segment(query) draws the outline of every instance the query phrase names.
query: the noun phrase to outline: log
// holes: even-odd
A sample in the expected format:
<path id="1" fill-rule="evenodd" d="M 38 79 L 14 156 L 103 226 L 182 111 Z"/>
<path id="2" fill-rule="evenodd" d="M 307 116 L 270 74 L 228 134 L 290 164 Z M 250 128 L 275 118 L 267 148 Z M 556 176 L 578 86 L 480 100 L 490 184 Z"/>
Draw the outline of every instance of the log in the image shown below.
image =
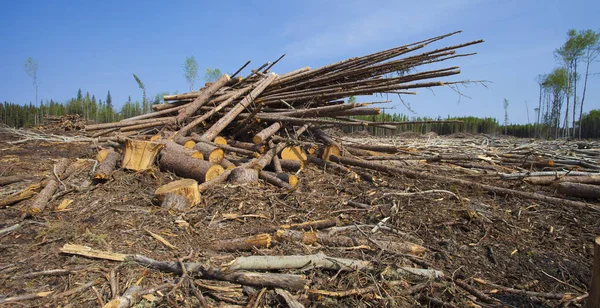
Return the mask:
<path id="1" fill-rule="evenodd" d="M 204 157 L 208 159 L 209 162 L 215 163 L 217 164 L 221 162 L 224 158 L 224 151 L 216 146 L 208 143 L 203 142 L 199 142 L 195 144 L 194 149 L 195 150 L 202 153 Z"/>
<path id="2" fill-rule="evenodd" d="M 254 152 L 257 152 L 261 154 L 265 152 L 266 150 L 266 146 L 264 145 L 259 145 L 251 143 L 244 142 L 238 141 L 231 139 L 228 140 L 228 145 L 238 148 L 239 148 Z"/>
<path id="3" fill-rule="evenodd" d="M 163 147 L 163 145 L 159 143 L 140 140 L 127 139 L 125 145 L 124 157 L 122 161 L 122 168 L 135 171 L 141 171 L 151 168 L 159 152 Z"/>
<path id="4" fill-rule="evenodd" d="M 166 170 L 174 173 L 181 177 L 194 179 L 201 183 L 208 181 L 218 176 L 224 172 L 224 169 L 220 165 L 198 159 L 178 153 L 173 151 L 174 152 L 163 152 L 159 161 L 160 167 Z"/>
<path id="5" fill-rule="evenodd" d="M 12 194 L 1 200 L 0 201 L 0 208 L 4 208 L 5 207 L 28 199 L 34 196 L 38 190 L 43 186 L 37 183 L 29 185 L 26 189 Z"/>
<path id="6" fill-rule="evenodd" d="M 65 174 L 70 163 L 69 159 L 64 158 L 58 161 L 54 166 L 50 181 L 48 180 L 41 192 L 33 199 L 30 205 L 26 211 L 26 214 L 33 215 L 37 215 L 41 214 L 44 210 L 59 186 L 59 182 Z"/>
<path id="7" fill-rule="evenodd" d="M 259 96 L 262 92 L 277 76 L 276 74 L 272 73 L 264 80 L 248 95 L 240 102 L 230 111 L 222 117 L 207 130 L 202 136 L 203 139 L 211 141 L 222 131 L 252 102 Z"/>
<path id="8" fill-rule="evenodd" d="M 198 96 L 188 105 L 183 109 L 179 113 L 176 118 L 178 123 L 182 123 L 188 118 L 194 114 L 201 106 L 208 102 L 209 98 L 214 94 L 230 80 L 229 75 L 225 74 L 214 83 L 200 92 Z"/>
<path id="9" fill-rule="evenodd" d="M 279 122 L 275 122 L 255 135 L 252 139 L 254 143 L 258 145 L 263 143 L 264 142 L 270 137 L 275 134 L 278 130 L 282 128 L 282 124 Z"/>
<path id="10" fill-rule="evenodd" d="M 179 210 L 184 210 L 199 204 L 201 200 L 197 181 L 192 179 L 183 179 L 174 181 L 159 187 L 155 191 L 155 195 L 163 207 L 170 208 L 175 208 Z"/>
<path id="11" fill-rule="evenodd" d="M 260 287 L 278 287 L 291 290 L 302 290 L 308 284 L 308 280 L 304 276 L 300 275 L 269 273 L 248 272 L 242 271 L 222 271 L 218 268 L 211 267 L 200 263 L 184 263 L 187 273 L 194 276 L 200 276 L 200 278 L 227 281 L 239 284 Z M 132 260 L 144 266 L 165 272 L 169 272 L 181 275 L 183 273 L 179 262 L 172 262 L 158 261 L 139 255 L 128 256 L 128 260 Z"/>
<path id="12" fill-rule="evenodd" d="M 279 161 L 282 169 L 293 172 L 298 172 L 304 170 L 305 166 L 304 161 L 294 160 L 280 159 Z"/>
<path id="13" fill-rule="evenodd" d="M 23 181 L 29 179 L 33 178 L 32 177 L 28 175 L 14 175 L 12 176 L 8 176 L 0 177 L 0 186 L 4 186 L 10 184 Z"/>
<path id="14" fill-rule="evenodd" d="M 392 175 L 402 174 L 410 178 L 428 179 L 442 183 L 452 184 L 469 187 L 475 187 L 493 193 L 504 195 L 512 195 L 528 199 L 541 201 L 561 206 L 566 205 L 600 211 L 600 207 L 594 205 L 581 202 L 552 197 L 539 194 L 531 193 L 493 186 L 465 180 L 423 173 L 411 170 L 388 166 L 368 161 L 332 155 L 331 160 L 338 163 L 347 164 L 369 169 L 388 173 Z"/>
<path id="15" fill-rule="evenodd" d="M 221 251 L 226 251 L 230 252 L 239 251 L 249 251 L 255 248 L 270 248 L 272 240 L 270 235 L 265 233 L 242 238 L 238 238 L 225 240 L 220 240 L 212 245 L 216 250 Z"/>
<path id="16" fill-rule="evenodd" d="M 566 182 L 557 183 L 558 191 L 568 196 L 572 196 L 577 197 L 588 199 L 596 199 L 600 198 L 600 186 L 587 184 Z"/>
<path id="17" fill-rule="evenodd" d="M 258 170 L 251 168 L 233 168 L 228 178 L 228 182 L 235 184 L 250 183 L 254 183 L 258 182 L 259 174 Z"/>
<path id="18" fill-rule="evenodd" d="M 176 152 L 184 155 L 189 156 L 196 158 L 200 160 L 204 160 L 204 156 L 202 152 L 193 149 L 193 148 L 195 144 L 193 140 L 186 141 L 185 145 L 186 144 L 190 141 L 194 144 L 191 148 L 176 143 L 170 140 L 165 140 L 167 141 L 160 141 L 160 143 L 164 145 L 163 151 L 172 152 Z"/>
<path id="19" fill-rule="evenodd" d="M 223 159 L 220 164 L 226 170 L 231 170 L 235 168 L 236 166 L 236 165 L 227 159 Z"/>
<path id="20" fill-rule="evenodd" d="M 277 177 L 275 173 L 270 173 L 266 171 L 260 171 L 259 175 L 261 179 L 262 179 L 269 183 L 278 187 L 283 188 L 288 190 L 292 190 L 295 186 L 290 185 L 290 183 L 281 179 Z"/>
<path id="21" fill-rule="evenodd" d="M 191 129 L 199 125 L 230 104 L 236 99 L 240 96 L 243 95 L 251 89 L 251 87 L 246 87 L 246 88 L 239 90 L 232 96 L 215 107 L 210 110 L 180 129 L 176 134 L 176 137 L 185 137 Z"/>
<path id="22" fill-rule="evenodd" d="M 373 265 L 368 261 L 340 258 L 336 258 L 328 256 L 321 252 L 313 255 L 270 256 L 257 256 L 239 257 L 224 266 L 227 270 L 233 271 L 240 270 L 252 270 L 269 271 L 287 269 L 323 269 L 335 271 L 348 271 L 369 270 L 373 269 Z"/>
<path id="23" fill-rule="evenodd" d="M 595 238 L 594 245 L 593 265 L 591 282 L 590 284 L 590 288 L 587 306 L 589 308 L 600 308 L 600 236 Z"/>
<path id="24" fill-rule="evenodd" d="M 111 148 L 103 150 L 107 152 L 106 157 L 99 165 L 94 174 L 94 179 L 99 180 L 107 180 L 116 167 L 118 161 L 120 157 L 119 153 L 115 151 Z"/>
<path id="25" fill-rule="evenodd" d="M 527 177 L 523 179 L 526 183 L 536 185 L 548 185 L 558 183 L 568 182 L 572 183 L 595 184 L 600 184 L 600 175 L 592 175 L 590 176 L 564 176 L 560 177 L 552 176 Z"/>
<path id="26" fill-rule="evenodd" d="M 268 182 L 274 185 L 278 186 L 280 185 L 270 182 L 275 178 L 289 185 L 289 187 L 283 187 L 289 189 L 294 188 L 296 187 L 299 181 L 298 177 L 297 176 L 285 173 L 280 173 L 265 171 L 261 171 L 260 176 Z"/>

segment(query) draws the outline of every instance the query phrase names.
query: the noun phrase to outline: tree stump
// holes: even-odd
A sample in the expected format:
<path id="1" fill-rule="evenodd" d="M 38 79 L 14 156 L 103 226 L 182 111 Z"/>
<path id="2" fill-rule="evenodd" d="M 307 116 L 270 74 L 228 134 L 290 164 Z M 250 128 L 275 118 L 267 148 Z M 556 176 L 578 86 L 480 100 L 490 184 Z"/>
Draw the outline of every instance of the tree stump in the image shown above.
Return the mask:
<path id="1" fill-rule="evenodd" d="M 153 164 L 158 152 L 162 149 L 163 145 L 158 143 L 145 141 L 128 139 L 126 142 L 124 156 L 122 164 L 122 168 L 131 170 L 136 171 L 140 171 L 149 169 Z"/>
<path id="2" fill-rule="evenodd" d="M 284 160 L 289 160 L 306 161 L 307 157 L 306 153 L 300 147 L 296 146 L 291 146 L 289 147 L 285 147 L 281 152 L 281 159 Z"/>
<path id="3" fill-rule="evenodd" d="M 179 210 L 184 210 L 199 204 L 201 200 L 197 181 L 192 179 L 181 179 L 162 186 L 156 189 L 155 194 L 156 198 L 161 202 L 161 206 L 171 209 L 172 208 Z"/>
<path id="4" fill-rule="evenodd" d="M 258 182 L 259 172 L 258 170 L 251 168 L 236 168 L 231 170 L 231 172 L 228 178 L 228 181 L 235 184 L 248 183 L 253 183 Z"/>

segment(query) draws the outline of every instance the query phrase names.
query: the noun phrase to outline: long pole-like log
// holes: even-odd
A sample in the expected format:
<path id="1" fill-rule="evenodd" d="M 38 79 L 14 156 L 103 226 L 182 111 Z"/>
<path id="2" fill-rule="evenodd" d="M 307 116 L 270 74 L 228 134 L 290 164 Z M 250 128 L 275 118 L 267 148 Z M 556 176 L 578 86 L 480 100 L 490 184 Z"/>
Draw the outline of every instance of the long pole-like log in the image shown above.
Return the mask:
<path id="1" fill-rule="evenodd" d="M 433 180 L 442 183 L 454 184 L 469 187 L 476 187 L 489 192 L 504 195 L 511 195 L 533 200 L 541 201 L 557 205 L 567 205 L 600 211 L 600 207 L 582 202 L 558 198 L 532 193 L 505 188 L 454 178 L 422 173 L 416 171 L 389 166 L 369 161 L 331 155 L 330 159 L 335 162 L 346 164 L 393 174 L 402 174 L 411 178 L 417 178 Z"/>
<path id="2" fill-rule="evenodd" d="M 198 97 L 183 109 L 179 113 L 176 118 L 178 123 L 181 123 L 189 117 L 193 115 L 197 110 L 209 100 L 211 96 L 227 83 L 231 79 L 226 73 L 218 79 L 218 80 L 203 91 L 202 91 Z"/>
<path id="3" fill-rule="evenodd" d="M 248 95 L 230 111 L 220 119 L 207 130 L 202 136 L 203 139 L 211 141 L 232 122 L 235 118 L 239 114 L 257 97 L 258 97 L 263 90 L 277 77 L 277 74 L 272 73 L 271 75 L 264 80 Z"/>

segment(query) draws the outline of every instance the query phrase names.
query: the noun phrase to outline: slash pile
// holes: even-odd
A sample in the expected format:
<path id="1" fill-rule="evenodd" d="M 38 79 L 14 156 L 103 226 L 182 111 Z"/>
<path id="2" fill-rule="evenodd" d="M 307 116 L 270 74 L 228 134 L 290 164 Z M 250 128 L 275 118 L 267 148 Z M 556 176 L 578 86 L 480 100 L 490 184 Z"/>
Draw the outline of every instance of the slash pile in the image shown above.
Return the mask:
<path id="1" fill-rule="evenodd" d="M 422 51 L 431 44 L 458 33 L 454 32 L 422 41 L 331 64 L 312 70 L 306 67 L 281 75 L 269 71 L 283 56 L 272 63 L 266 63 L 244 78 L 235 76 L 246 67 L 247 63 L 230 77 L 226 74 L 198 91 L 163 97 L 167 103 L 152 106 L 153 112 L 113 123 L 86 125 L 85 130 L 94 134 L 100 141 L 115 145 L 115 141 L 126 142 L 123 167 L 134 170 L 142 170 L 150 166 L 158 155 L 161 168 L 200 182 L 200 190 L 225 181 L 240 183 L 257 181 L 259 177 L 278 186 L 291 189 L 298 183 L 295 176 L 284 173 L 283 169 L 296 171 L 308 162 L 340 172 L 352 172 L 331 160 L 349 158 L 373 154 L 367 150 L 342 146 L 322 129 L 331 127 L 372 125 L 392 129 L 403 123 L 376 123 L 354 119 L 350 116 L 379 114 L 380 110 L 369 106 L 380 102 L 358 103 L 344 103 L 346 97 L 380 93 L 415 94 L 412 89 L 435 87 L 464 82 L 443 82 L 435 79 L 460 74 L 457 66 L 417 72 L 418 67 L 472 54 L 459 54 L 458 49 L 481 43 L 482 40 L 426 51 Z M 352 173 L 367 180 L 373 177 L 359 172 Z M 113 167 L 118 159 L 115 153 L 109 163 Z M 262 171 L 271 167 L 273 172 Z M 103 178 L 105 174 L 99 174 L 96 178 Z"/>

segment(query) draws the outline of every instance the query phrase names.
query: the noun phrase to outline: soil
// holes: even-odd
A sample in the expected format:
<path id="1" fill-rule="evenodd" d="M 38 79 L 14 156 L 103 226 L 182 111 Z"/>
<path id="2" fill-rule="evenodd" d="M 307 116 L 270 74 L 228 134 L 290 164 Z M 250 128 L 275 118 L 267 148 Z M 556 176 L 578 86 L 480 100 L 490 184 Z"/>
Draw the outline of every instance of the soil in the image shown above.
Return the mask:
<path id="1" fill-rule="evenodd" d="M 477 283 L 473 277 L 503 286 L 537 292 L 572 294 L 571 298 L 586 294 L 590 280 L 594 237 L 600 235 L 600 213 L 590 209 L 550 204 L 507 196 L 495 196 L 474 188 L 361 170 L 377 176 L 376 183 L 358 182 L 354 178 L 325 172 L 312 165 L 299 174 L 300 183 L 296 191 L 289 192 L 266 183 L 234 185 L 224 184 L 203 193 L 201 204 L 183 213 L 161 208 L 154 198 L 154 189 L 179 178 L 173 174 L 156 169 L 140 172 L 117 170 L 106 183 L 93 183 L 89 181 L 97 150 L 93 144 L 84 142 L 63 143 L 39 141 L 9 144 L 19 138 L 0 133 L 0 176 L 25 174 L 35 176 L 32 180 L 0 187 L 0 199 L 50 175 L 54 164 L 60 158 L 85 160 L 80 170 L 66 180 L 42 215 L 32 218 L 21 219 L 29 200 L 0 209 L 0 230 L 18 224 L 18 229 L 0 235 L 0 299 L 46 291 L 55 292 L 43 298 L 15 303 L 14 306 L 57 307 L 96 307 L 112 298 L 109 275 L 121 263 L 62 254 L 58 250 L 67 243 L 85 245 L 99 250 L 147 256 L 156 260 L 173 261 L 193 253 L 191 261 L 219 266 L 240 256 L 312 254 L 323 251 L 328 256 L 367 260 L 376 263 L 377 271 L 340 273 L 321 270 L 287 271 L 306 275 L 311 282 L 310 289 L 341 291 L 376 286 L 375 291 L 341 298 L 311 295 L 306 289 L 298 292 L 300 301 L 308 307 L 409 307 L 434 305 L 432 298 L 460 307 L 490 306 L 451 281 L 460 280 L 500 301 L 504 307 L 554 307 L 570 301 L 495 292 L 495 288 Z M 420 258 L 377 250 L 290 243 L 277 243 L 268 248 L 244 252 L 226 253 L 215 250 L 213 244 L 220 241 L 262 233 L 266 227 L 325 219 L 336 219 L 337 226 L 376 225 L 386 217 L 390 217 L 386 225 L 397 232 L 381 231 L 371 235 L 371 227 L 347 230 L 337 233 L 359 239 L 368 236 L 418 243 L 428 249 Z M 466 179 L 487 184 L 566 198 L 550 187 L 529 185 L 521 181 L 501 181 L 493 170 L 460 168 L 441 162 L 421 162 L 408 164 L 384 162 L 449 177 Z M 125 262 L 117 269 L 120 294 L 136 283 L 145 288 L 178 281 L 179 276 L 145 268 L 133 262 Z M 140 299 L 136 307 L 197 307 L 199 302 L 188 289 L 180 288 L 168 299 L 156 292 L 154 302 L 148 298 Z M 235 286 L 239 292 L 219 292 L 201 289 L 209 305 L 246 305 L 256 298 L 256 290 Z M 430 267 L 444 272 L 451 279 L 426 282 L 426 278 L 409 275 L 394 276 L 382 275 L 386 268 L 395 266 Z M 416 138 L 409 140 L 356 136 L 352 139 L 380 143 L 432 145 L 430 139 L 451 140 L 447 137 Z M 432 189 L 447 190 L 459 195 L 459 200 L 445 193 L 404 196 L 385 195 L 386 193 L 423 191 Z M 260 306 L 287 306 L 269 289 L 261 299 Z M 71 274 L 22 278 L 26 274 L 52 269 L 70 269 Z M 149 235 L 148 231 L 161 235 L 177 249 L 170 249 Z M 348 206 L 347 199 L 371 205 L 369 210 Z M 425 288 L 410 296 L 404 290 L 425 282 Z M 65 199 L 74 200 L 64 211 L 53 210 Z M 77 292 L 63 293 L 90 282 L 94 285 Z M 390 287 L 384 281 L 403 280 L 405 285 Z M 203 284 L 232 286 L 228 283 L 203 280 Z M 228 220 L 226 214 L 256 215 Z M 505 144 L 517 145 L 528 141 L 509 139 Z M 599 200 L 585 201 L 598 207 Z M 480 143 L 485 137 L 475 136 Z M 585 300 L 569 304 L 581 305 Z"/>

